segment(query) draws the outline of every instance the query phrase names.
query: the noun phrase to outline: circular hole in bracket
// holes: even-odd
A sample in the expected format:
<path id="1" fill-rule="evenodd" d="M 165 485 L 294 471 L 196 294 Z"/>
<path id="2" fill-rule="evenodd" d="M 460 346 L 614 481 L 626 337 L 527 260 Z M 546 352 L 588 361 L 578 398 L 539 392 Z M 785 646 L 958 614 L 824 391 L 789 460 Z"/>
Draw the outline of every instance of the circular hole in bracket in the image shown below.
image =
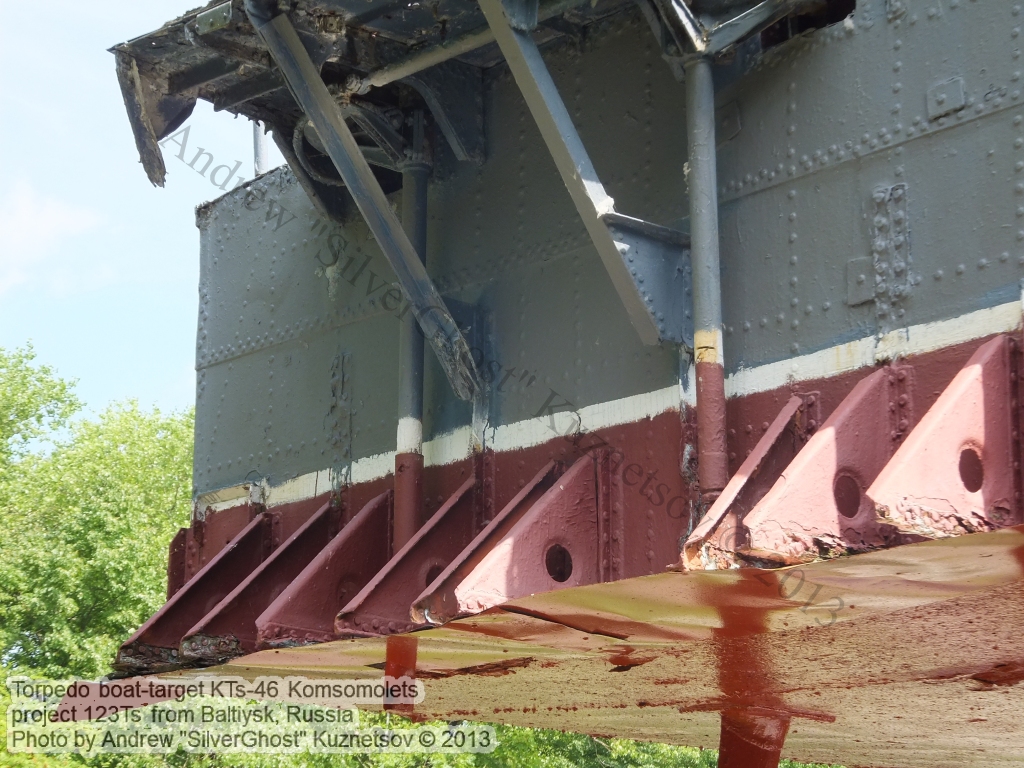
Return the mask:
<path id="1" fill-rule="evenodd" d="M 966 447 L 961 451 L 959 459 L 959 474 L 965 488 L 970 492 L 976 492 L 981 489 L 984 478 L 984 471 L 981 456 L 974 447 Z"/>
<path id="2" fill-rule="evenodd" d="M 553 544 L 547 551 L 545 557 L 545 566 L 550 577 L 557 582 L 561 583 L 567 581 L 571 575 L 573 566 L 571 556 L 568 550 L 559 544 Z"/>
<path id="3" fill-rule="evenodd" d="M 855 478 L 847 474 L 842 474 L 836 478 L 833 491 L 837 509 L 844 517 L 851 518 L 856 516 L 859 511 L 861 498 L 861 487 Z"/>
<path id="4" fill-rule="evenodd" d="M 438 564 L 433 564 L 427 571 L 425 578 L 425 586 L 428 586 L 434 582 L 441 574 L 444 570 L 445 566 Z"/>

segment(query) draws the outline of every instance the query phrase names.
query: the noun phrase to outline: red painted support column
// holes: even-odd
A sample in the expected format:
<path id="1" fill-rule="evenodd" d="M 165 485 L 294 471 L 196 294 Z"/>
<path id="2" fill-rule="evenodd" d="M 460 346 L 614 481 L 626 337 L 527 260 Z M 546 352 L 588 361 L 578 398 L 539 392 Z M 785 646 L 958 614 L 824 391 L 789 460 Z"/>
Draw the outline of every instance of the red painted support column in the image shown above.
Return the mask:
<path id="1" fill-rule="evenodd" d="M 418 639 L 408 635 L 394 635 L 388 637 L 386 643 L 385 677 L 397 679 L 403 677 L 415 679 L 416 669 Z M 384 702 L 384 709 L 398 712 L 407 716 L 413 714 L 414 704 L 400 703 L 395 704 Z"/>
<path id="2" fill-rule="evenodd" d="M 697 381 L 698 477 L 702 497 L 706 504 L 718 497 L 728 482 L 728 461 L 722 332 L 721 279 L 720 275 L 714 93 L 710 58 L 694 57 L 685 64 L 686 108 L 689 171 L 687 176 L 690 212 L 691 258 L 693 279 L 694 353 Z"/>
<path id="3" fill-rule="evenodd" d="M 790 718 L 786 716 L 774 716 L 739 710 L 729 710 L 721 712 L 721 725 L 718 768 L 778 768 L 782 748 L 789 728 Z"/>

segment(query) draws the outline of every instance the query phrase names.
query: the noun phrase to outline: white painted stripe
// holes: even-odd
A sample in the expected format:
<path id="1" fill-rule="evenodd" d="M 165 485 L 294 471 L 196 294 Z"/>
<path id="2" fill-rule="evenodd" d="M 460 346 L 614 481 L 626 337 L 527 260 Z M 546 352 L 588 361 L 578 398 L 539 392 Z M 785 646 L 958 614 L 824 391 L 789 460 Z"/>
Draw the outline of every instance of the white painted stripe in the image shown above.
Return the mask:
<path id="1" fill-rule="evenodd" d="M 351 464 L 350 484 L 357 484 L 378 479 L 394 472 L 396 451 L 390 451 L 368 457 L 358 459 Z"/>
<path id="2" fill-rule="evenodd" d="M 420 419 L 409 417 L 403 417 L 398 420 L 397 437 L 397 453 L 421 453 L 423 448 L 423 437 L 422 422 Z"/>
<path id="3" fill-rule="evenodd" d="M 467 425 L 444 434 L 424 443 L 423 448 L 424 462 L 425 466 L 440 466 L 450 464 L 464 459 L 472 454 L 472 447 L 475 441 L 473 430 L 471 426 Z"/>
<path id="4" fill-rule="evenodd" d="M 682 394 L 678 383 L 659 390 L 584 407 L 575 412 L 565 410 L 489 429 L 487 446 L 498 452 L 516 450 L 542 444 L 556 437 L 580 431 L 590 432 L 600 429 L 650 418 L 670 410 L 679 410 Z M 556 396 L 549 404 L 552 409 L 565 404 L 565 399 Z"/>
<path id="5" fill-rule="evenodd" d="M 874 364 L 875 337 L 868 337 L 806 355 L 753 368 L 738 370 L 726 377 L 725 388 L 727 398 L 737 397 L 780 388 L 794 381 L 801 381 L 832 376 L 840 373 Z"/>
<path id="6" fill-rule="evenodd" d="M 199 496 L 198 501 L 204 509 L 207 506 L 218 508 L 217 505 L 227 504 L 233 506 L 237 504 L 239 499 L 249 497 L 250 484 L 241 484 L 211 491 Z"/>
<path id="7" fill-rule="evenodd" d="M 267 487 L 266 502 L 268 506 L 273 506 L 311 498 L 327 492 L 331 489 L 332 470 L 321 470 L 296 477 L 279 485 Z"/>
<path id="8" fill-rule="evenodd" d="M 737 397 L 776 389 L 795 382 L 826 378 L 903 356 L 926 353 L 993 334 L 1021 329 L 1024 292 L 1020 301 L 972 312 L 954 319 L 916 325 L 880 336 L 866 337 L 792 359 L 736 371 L 726 379 L 726 397 Z M 692 364 L 686 372 L 686 386 L 676 384 L 659 390 L 583 407 L 576 412 L 564 411 L 487 429 L 487 446 L 498 453 L 528 448 L 580 429 L 591 431 L 652 418 L 665 412 L 695 405 L 695 376 Z M 310 498 L 326 492 L 346 480 L 354 484 L 380 479 L 394 471 L 395 450 L 353 461 L 348 479 L 337 477 L 331 469 L 320 470 L 265 489 L 269 506 Z M 464 426 L 422 443 L 425 466 L 444 466 L 471 456 L 475 440 L 472 426 Z M 237 505 L 250 494 L 250 483 L 204 493 L 197 498 L 197 507 L 204 510 L 208 506 L 215 510 Z M 555 398 L 549 405 L 564 403 L 563 398 Z"/>
<path id="9" fill-rule="evenodd" d="M 849 371 L 867 367 L 899 357 L 925 353 L 990 335 L 1020 329 L 1022 320 L 1022 302 L 1012 302 L 969 313 L 956 318 L 911 326 L 879 336 L 870 336 L 806 355 L 753 368 L 739 370 L 728 376 L 726 382 L 726 395 L 731 398 L 777 389 L 791 383 L 829 377 Z"/>

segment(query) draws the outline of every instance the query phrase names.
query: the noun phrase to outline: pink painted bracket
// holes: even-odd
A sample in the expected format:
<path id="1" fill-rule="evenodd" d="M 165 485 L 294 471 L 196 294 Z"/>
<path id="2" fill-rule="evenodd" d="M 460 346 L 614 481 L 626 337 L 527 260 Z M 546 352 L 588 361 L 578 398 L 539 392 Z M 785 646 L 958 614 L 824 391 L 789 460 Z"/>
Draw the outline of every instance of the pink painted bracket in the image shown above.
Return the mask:
<path id="1" fill-rule="evenodd" d="M 180 640 L 193 626 L 259 566 L 270 553 L 272 545 L 272 518 L 267 512 L 261 512 L 244 528 L 205 566 L 176 592 L 119 650 L 113 666 L 119 671 L 132 673 L 157 672 L 177 667 L 184 661 L 179 654 Z"/>
<path id="2" fill-rule="evenodd" d="M 412 631 L 424 624 L 410 620 L 410 606 L 417 596 L 441 574 L 472 540 L 477 531 L 475 527 L 476 507 L 474 489 L 477 480 L 473 476 L 460 487 L 413 537 L 369 582 L 339 613 L 335 622 L 335 632 L 339 637 L 389 634 Z"/>
<path id="3" fill-rule="evenodd" d="M 325 504 L 189 631 L 181 642 L 181 655 L 187 661 L 215 662 L 254 651 L 258 648 L 256 620 L 302 571 L 327 544 L 339 525 L 340 512 L 333 501 Z"/>
<path id="4" fill-rule="evenodd" d="M 550 462 L 418 598 L 413 605 L 413 618 L 437 624 L 462 615 L 478 613 L 506 601 L 531 594 L 600 582 L 605 556 L 601 543 L 598 504 L 598 459 L 585 455 L 559 478 L 555 464 Z"/>
<path id="5" fill-rule="evenodd" d="M 745 557 L 786 564 L 800 563 L 847 553 L 891 546 L 904 541 L 897 530 L 876 520 L 874 506 L 865 494 L 911 428 L 913 368 L 895 364 L 881 369 L 862 379 L 796 455 L 769 490 L 743 518 L 748 537 L 738 551 Z"/>
<path id="6" fill-rule="evenodd" d="M 738 564 L 736 552 L 747 545 L 747 533 L 743 522 L 746 515 L 772 487 L 820 422 L 819 393 L 793 394 L 718 498 L 686 541 L 683 548 L 682 563 L 684 569 L 702 570 L 712 568 L 728 568 Z"/>
<path id="7" fill-rule="evenodd" d="M 904 531 L 931 539 L 1021 524 L 1019 381 L 1018 368 L 1020 353 L 1016 340 L 1004 335 L 983 344 L 955 377 L 871 485 L 866 494 L 881 521 Z"/>
<path id="8" fill-rule="evenodd" d="M 362 589 L 390 558 L 393 520 L 393 493 L 388 491 L 371 500 L 301 571 L 255 620 L 258 647 L 290 646 L 334 640 L 334 620 L 340 608 Z"/>

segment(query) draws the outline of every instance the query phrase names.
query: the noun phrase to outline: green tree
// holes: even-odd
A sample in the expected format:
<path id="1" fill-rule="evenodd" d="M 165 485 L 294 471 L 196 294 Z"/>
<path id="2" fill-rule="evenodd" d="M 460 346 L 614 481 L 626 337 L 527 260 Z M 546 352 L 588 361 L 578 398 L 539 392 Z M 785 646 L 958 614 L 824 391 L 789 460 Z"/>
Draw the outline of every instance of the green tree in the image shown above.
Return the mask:
<path id="1" fill-rule="evenodd" d="M 72 390 L 73 383 L 60 379 L 50 367 L 33 364 L 35 354 L 30 344 L 24 349 L 8 352 L 0 348 L 0 482 L 13 462 L 27 451 L 33 440 L 40 438 L 63 426 L 80 405 Z"/>
<path id="2" fill-rule="evenodd" d="M 165 414 L 143 411 L 134 402 L 111 407 L 94 420 L 79 421 L 45 453 L 28 453 L 8 465 L 8 481 L 0 505 L 0 656 L 8 669 L 28 671 L 52 677 L 72 676 L 95 677 L 107 673 L 117 646 L 165 600 L 167 547 L 174 532 L 188 521 L 191 493 L 192 414 Z"/>

